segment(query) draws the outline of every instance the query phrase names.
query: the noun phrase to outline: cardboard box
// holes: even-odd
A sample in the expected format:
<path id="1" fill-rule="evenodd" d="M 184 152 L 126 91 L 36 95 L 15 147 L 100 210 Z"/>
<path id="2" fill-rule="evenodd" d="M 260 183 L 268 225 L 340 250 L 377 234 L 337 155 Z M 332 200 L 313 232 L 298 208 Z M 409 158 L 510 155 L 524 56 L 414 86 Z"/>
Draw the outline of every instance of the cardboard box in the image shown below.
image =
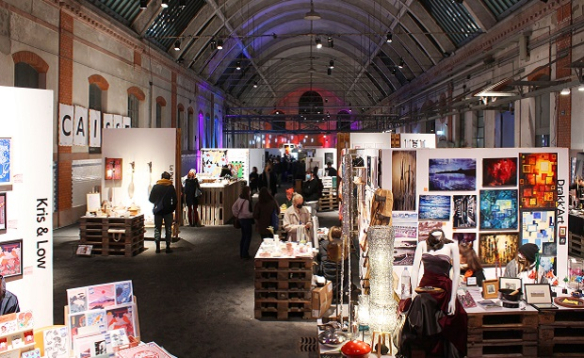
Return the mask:
<path id="1" fill-rule="evenodd" d="M 331 281 L 327 281 L 324 286 L 313 288 L 311 296 L 311 302 L 312 314 L 313 318 L 321 318 L 331 306 L 333 297 L 333 289 Z"/>

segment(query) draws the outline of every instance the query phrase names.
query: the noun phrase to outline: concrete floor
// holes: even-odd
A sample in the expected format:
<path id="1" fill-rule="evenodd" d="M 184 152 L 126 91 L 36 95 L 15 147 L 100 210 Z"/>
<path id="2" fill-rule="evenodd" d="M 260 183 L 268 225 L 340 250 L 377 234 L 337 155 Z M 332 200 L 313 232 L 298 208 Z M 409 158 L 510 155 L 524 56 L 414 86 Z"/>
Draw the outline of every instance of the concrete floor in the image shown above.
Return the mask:
<path id="1" fill-rule="evenodd" d="M 71 288 L 115 281 L 132 280 L 135 294 L 137 298 L 142 342 L 155 341 L 177 357 L 273 357 L 286 358 L 317 357 L 316 353 L 301 352 L 300 337 L 316 337 L 316 321 L 267 321 L 254 319 L 254 261 L 239 259 L 239 244 L 240 232 L 231 226 L 197 228 L 185 227 L 181 229 L 181 240 L 172 245 L 174 252 L 155 254 L 153 241 L 145 241 L 146 251 L 132 258 L 117 256 L 107 256 L 79 257 L 74 254 L 79 237 L 78 226 L 55 230 L 54 239 L 54 324 L 64 324 L 63 307 L 66 303 L 66 289 Z M 338 223 L 337 212 L 319 213 L 320 226 L 332 226 Z M 255 253 L 260 243 L 260 236 L 255 233 L 250 252 Z M 150 231 L 146 236 L 154 236 Z"/>

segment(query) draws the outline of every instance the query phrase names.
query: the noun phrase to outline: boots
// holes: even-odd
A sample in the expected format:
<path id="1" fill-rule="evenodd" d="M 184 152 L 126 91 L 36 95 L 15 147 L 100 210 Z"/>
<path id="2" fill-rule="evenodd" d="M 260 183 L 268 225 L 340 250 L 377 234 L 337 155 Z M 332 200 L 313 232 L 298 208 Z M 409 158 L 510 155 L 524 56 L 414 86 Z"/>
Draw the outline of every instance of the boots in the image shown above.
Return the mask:
<path id="1" fill-rule="evenodd" d="M 155 241 L 156 247 L 155 253 L 156 251 L 156 253 L 160 253 L 161 252 L 160 247 L 160 241 Z"/>
<path id="2" fill-rule="evenodd" d="M 166 248 L 165 252 L 168 253 L 172 253 L 172 251 L 170 247 L 170 241 L 166 241 Z"/>

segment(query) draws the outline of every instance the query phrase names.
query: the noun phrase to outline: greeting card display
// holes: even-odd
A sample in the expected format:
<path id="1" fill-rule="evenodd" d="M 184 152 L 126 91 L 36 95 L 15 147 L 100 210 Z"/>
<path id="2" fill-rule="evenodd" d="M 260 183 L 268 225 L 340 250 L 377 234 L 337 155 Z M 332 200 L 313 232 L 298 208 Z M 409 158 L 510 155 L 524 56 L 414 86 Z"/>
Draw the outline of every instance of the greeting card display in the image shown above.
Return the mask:
<path id="1" fill-rule="evenodd" d="M 148 357 L 148 358 L 152 357 L 161 358 L 173 358 L 164 351 L 157 345 L 152 342 L 145 345 L 140 345 L 136 347 L 118 351 L 117 356 L 121 358 L 143 358 Z"/>
<path id="2" fill-rule="evenodd" d="M 43 335 L 44 339 L 44 344 L 45 356 L 53 358 L 68 358 L 69 356 L 68 345 L 69 347 L 69 340 L 67 332 L 67 327 L 58 327 L 60 328 L 49 329 L 45 330 Z"/>

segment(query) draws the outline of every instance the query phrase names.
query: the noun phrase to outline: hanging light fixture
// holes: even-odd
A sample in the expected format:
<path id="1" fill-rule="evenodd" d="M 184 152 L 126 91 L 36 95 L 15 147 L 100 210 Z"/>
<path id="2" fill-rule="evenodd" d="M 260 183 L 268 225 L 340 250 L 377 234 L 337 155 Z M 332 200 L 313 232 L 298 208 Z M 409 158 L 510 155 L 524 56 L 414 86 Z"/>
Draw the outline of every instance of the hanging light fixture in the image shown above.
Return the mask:
<path id="1" fill-rule="evenodd" d="M 391 32 L 387 34 L 386 38 L 386 42 L 388 43 L 392 43 L 393 39 L 393 36 Z"/>
<path id="2" fill-rule="evenodd" d="M 239 70 L 237 71 L 241 70 L 241 61 L 237 61 L 236 66 L 236 70 Z"/>
<path id="3" fill-rule="evenodd" d="M 329 69 L 334 69 L 334 60 L 331 59 L 329 62 Z"/>
<path id="4" fill-rule="evenodd" d="M 140 9 L 146 9 L 148 4 L 148 0 L 140 0 Z"/>
<path id="5" fill-rule="evenodd" d="M 400 58 L 400 62 L 399 63 L 398 68 L 403 69 L 405 65 L 405 60 L 404 62 L 403 58 Z"/>
<path id="6" fill-rule="evenodd" d="M 161 7 L 164 8 L 168 8 L 169 4 L 168 5 L 169 1 L 170 0 L 162 0 L 161 3 Z"/>
<path id="7" fill-rule="evenodd" d="M 314 8 L 313 1 L 311 0 L 310 9 L 311 10 L 307 12 L 304 17 L 305 20 L 311 20 L 309 21 L 317 20 L 321 19 L 321 18 L 320 14 L 315 11 Z"/>
<path id="8" fill-rule="evenodd" d="M 566 96 L 564 95 L 569 95 L 571 92 L 569 88 L 565 88 L 561 90 L 560 94 Z"/>
<path id="9" fill-rule="evenodd" d="M 177 39 L 174 44 L 174 50 L 176 51 L 180 51 L 181 47 L 181 43 L 180 39 Z"/>
<path id="10" fill-rule="evenodd" d="M 221 39 L 220 38 L 217 42 L 217 47 L 215 47 L 219 50 L 222 50 L 223 48 L 223 40 Z"/>
<path id="11" fill-rule="evenodd" d="M 258 86 L 258 82 L 256 81 L 255 83 L 254 81 L 253 88 L 257 88 Z"/>
<path id="12" fill-rule="evenodd" d="M 318 49 L 322 48 L 322 43 L 320 39 L 321 38 L 316 38 L 315 42 L 316 44 L 316 48 Z"/>
<path id="13" fill-rule="evenodd" d="M 329 48 L 333 48 L 334 46 L 334 42 L 332 37 L 328 37 L 327 42 L 328 40 L 328 46 Z"/>

